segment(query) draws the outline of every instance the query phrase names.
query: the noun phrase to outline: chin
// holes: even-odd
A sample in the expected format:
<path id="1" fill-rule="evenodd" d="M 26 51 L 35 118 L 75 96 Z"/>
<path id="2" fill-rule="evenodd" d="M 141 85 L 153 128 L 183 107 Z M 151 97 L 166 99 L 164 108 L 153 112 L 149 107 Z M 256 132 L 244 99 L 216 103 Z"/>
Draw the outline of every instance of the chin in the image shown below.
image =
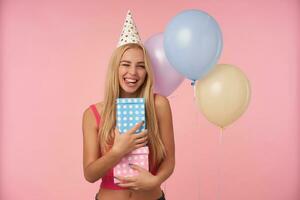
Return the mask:
<path id="1" fill-rule="evenodd" d="M 131 94 L 133 94 L 138 90 L 124 90 L 124 92 Z"/>
<path id="2" fill-rule="evenodd" d="M 128 88 L 125 86 L 126 87 L 121 87 L 121 88 L 123 91 L 124 92 L 128 94 L 133 94 L 137 92 L 139 90 L 140 86 L 135 88 Z"/>

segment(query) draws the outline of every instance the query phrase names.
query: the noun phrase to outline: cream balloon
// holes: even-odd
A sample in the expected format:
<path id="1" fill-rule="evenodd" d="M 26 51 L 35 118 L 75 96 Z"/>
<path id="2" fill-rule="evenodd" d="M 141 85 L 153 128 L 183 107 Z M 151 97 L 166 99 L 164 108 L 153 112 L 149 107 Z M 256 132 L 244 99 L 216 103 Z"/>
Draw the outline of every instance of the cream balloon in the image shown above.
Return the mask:
<path id="1" fill-rule="evenodd" d="M 201 80 L 197 80 L 195 85 L 195 89 L 196 103 L 200 110 L 204 115 L 206 119 L 218 126 L 222 129 L 235 121 L 244 113 L 248 106 L 250 100 L 251 92 L 250 83 L 245 74 L 241 70 L 236 67 L 232 65 L 226 64 L 218 64 L 205 76 Z"/>

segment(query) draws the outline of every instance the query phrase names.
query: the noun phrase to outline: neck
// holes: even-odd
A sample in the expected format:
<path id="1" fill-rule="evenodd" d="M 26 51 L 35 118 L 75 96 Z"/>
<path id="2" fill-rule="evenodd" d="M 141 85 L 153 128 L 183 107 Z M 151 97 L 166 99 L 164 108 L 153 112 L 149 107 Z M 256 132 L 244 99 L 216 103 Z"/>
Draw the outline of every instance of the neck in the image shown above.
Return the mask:
<path id="1" fill-rule="evenodd" d="M 120 98 L 136 98 L 137 97 L 137 93 L 136 92 L 134 93 L 127 93 L 123 91 L 121 91 L 120 96 Z"/>

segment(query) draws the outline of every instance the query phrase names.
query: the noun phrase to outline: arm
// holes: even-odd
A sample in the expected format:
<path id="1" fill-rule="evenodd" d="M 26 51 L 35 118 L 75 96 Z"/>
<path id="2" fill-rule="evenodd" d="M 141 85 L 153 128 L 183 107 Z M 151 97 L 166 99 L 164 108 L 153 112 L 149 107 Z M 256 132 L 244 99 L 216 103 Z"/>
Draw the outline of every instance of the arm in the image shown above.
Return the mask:
<path id="1" fill-rule="evenodd" d="M 103 177 L 108 170 L 119 162 L 121 158 L 120 155 L 112 150 L 108 152 L 104 155 L 100 157 L 100 151 L 99 142 L 97 136 L 97 125 L 93 114 L 89 108 L 84 111 L 82 123 L 83 135 L 83 160 L 84 176 L 87 181 L 93 183 Z"/>
<path id="2" fill-rule="evenodd" d="M 173 172 L 175 167 L 175 146 L 174 139 L 173 126 L 171 108 L 169 102 L 167 98 L 163 96 L 157 95 L 155 102 L 156 112 L 157 112 L 159 129 L 162 139 L 163 143 L 164 143 L 167 155 L 166 157 L 162 162 L 157 172 L 156 176 L 157 180 L 157 184 L 159 185 L 165 181 Z"/>

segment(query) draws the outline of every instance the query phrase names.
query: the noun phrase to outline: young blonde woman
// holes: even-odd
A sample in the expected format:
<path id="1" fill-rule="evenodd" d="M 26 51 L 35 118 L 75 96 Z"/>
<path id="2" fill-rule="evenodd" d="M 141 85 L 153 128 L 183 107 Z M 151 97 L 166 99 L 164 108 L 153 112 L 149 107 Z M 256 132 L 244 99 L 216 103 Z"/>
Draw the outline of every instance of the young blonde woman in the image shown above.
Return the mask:
<path id="1" fill-rule="evenodd" d="M 164 200 L 165 198 L 161 185 L 173 172 L 175 165 L 175 149 L 171 109 L 168 99 L 166 97 L 153 93 L 153 76 L 150 61 L 145 49 L 141 43 L 132 18 L 130 11 L 129 11 L 118 46 L 113 53 L 109 64 L 106 82 L 104 101 L 90 105 L 84 112 L 83 117 L 83 166 L 85 179 L 89 182 L 93 183 L 102 178 L 101 186 L 95 197 L 96 200 Z M 115 100 L 118 98 L 138 98 L 136 97 L 145 98 L 146 120 L 146 129 L 138 134 L 134 134 L 135 130 L 142 126 L 143 122 L 137 124 L 136 126 L 121 135 L 116 127 L 116 109 Z M 149 171 L 137 165 L 129 166 L 140 173 L 136 176 L 132 177 L 121 177 L 113 174 L 113 167 L 117 165 L 124 155 L 132 151 L 146 145 L 149 147 Z M 120 180 L 121 184 L 114 184 L 114 177 Z M 126 30 L 126 23 L 130 23 L 129 24 Z"/>

